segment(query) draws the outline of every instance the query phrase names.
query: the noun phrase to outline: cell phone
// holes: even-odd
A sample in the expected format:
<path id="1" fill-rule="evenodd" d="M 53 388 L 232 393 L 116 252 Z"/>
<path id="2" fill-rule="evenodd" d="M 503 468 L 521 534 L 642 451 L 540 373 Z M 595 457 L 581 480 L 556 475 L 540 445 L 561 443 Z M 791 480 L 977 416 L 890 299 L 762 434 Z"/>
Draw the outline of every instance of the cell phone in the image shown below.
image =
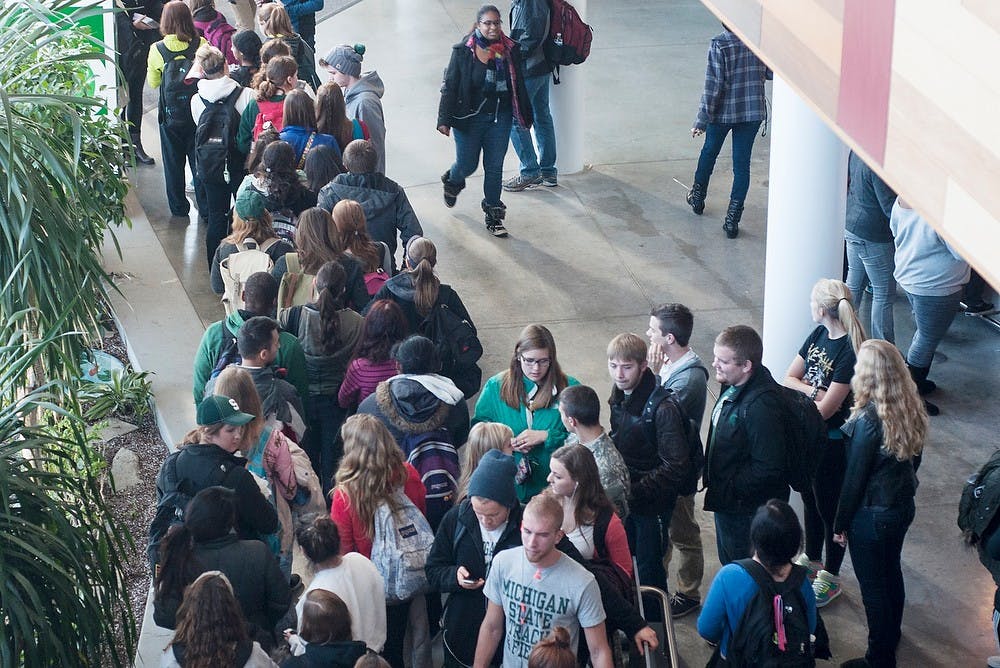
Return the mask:
<path id="1" fill-rule="evenodd" d="M 160 25 L 156 20 L 148 16 L 144 16 L 141 20 L 141 22 L 153 29 L 159 29 Z"/>
<path id="2" fill-rule="evenodd" d="M 462 584 L 470 585 L 474 585 L 479 581 L 474 579 L 468 578 L 466 578 L 461 580 Z"/>

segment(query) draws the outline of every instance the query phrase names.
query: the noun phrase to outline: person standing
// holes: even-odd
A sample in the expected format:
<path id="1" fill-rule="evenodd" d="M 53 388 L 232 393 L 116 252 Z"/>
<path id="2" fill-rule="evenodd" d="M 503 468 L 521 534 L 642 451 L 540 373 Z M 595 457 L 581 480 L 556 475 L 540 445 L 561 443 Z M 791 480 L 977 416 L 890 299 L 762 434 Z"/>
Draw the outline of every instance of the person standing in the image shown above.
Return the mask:
<path id="1" fill-rule="evenodd" d="M 362 62 L 366 50 L 363 44 L 335 46 L 319 63 L 330 75 L 330 80 L 338 85 L 343 91 L 347 117 L 361 122 L 367 127 L 369 134 L 366 138 L 372 142 L 378 155 L 378 159 L 375 171 L 386 174 L 386 128 L 381 98 L 384 94 L 384 84 L 376 71 L 362 72 Z"/>
<path id="2" fill-rule="evenodd" d="M 534 120 L 534 135 L 538 145 L 537 154 L 534 146 L 530 129 L 514 124 L 510 133 L 511 142 L 520 161 L 520 174 L 503 182 L 503 189 L 509 192 L 518 192 L 541 185 L 555 187 L 557 182 L 555 129 L 549 106 L 550 76 L 552 68 L 545 58 L 542 46 L 549 33 L 550 9 L 549 0 L 513 0 L 510 15 L 510 37 L 518 43 L 525 70 L 525 85 L 531 104 Z"/>
<path id="3" fill-rule="evenodd" d="M 705 85 L 696 121 L 691 131 L 692 137 L 705 136 L 692 187 L 686 199 L 695 214 L 701 215 L 704 209 L 709 181 L 726 136 L 732 131 L 732 145 L 734 178 L 723 228 L 728 238 L 736 238 L 749 186 L 751 152 L 759 126 L 766 117 L 764 81 L 773 77 L 770 71 L 724 23 L 723 32 L 713 38 L 709 48 Z"/>
<path id="4" fill-rule="evenodd" d="M 116 40 L 118 52 L 117 64 L 122 75 L 122 85 L 126 99 L 120 114 L 123 121 L 127 123 L 133 154 L 137 163 L 148 166 L 153 165 L 156 161 L 146 153 L 141 142 L 141 130 L 143 111 L 143 89 L 146 76 L 146 66 L 150 47 L 158 38 L 157 23 L 161 17 L 163 3 L 158 0 L 123 0 L 121 4 L 127 11 L 115 13 Z"/>

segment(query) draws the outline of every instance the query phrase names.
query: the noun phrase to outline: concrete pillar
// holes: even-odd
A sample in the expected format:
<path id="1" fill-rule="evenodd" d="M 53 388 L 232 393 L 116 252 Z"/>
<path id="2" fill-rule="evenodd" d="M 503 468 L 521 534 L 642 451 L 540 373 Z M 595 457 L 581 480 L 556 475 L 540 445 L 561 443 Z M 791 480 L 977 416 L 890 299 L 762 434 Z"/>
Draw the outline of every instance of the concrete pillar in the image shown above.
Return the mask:
<path id="1" fill-rule="evenodd" d="M 842 278 L 847 174 L 848 149 L 802 99 L 784 82 L 776 76 L 773 87 L 764 297 L 763 338 L 763 362 L 779 380 L 808 334 L 817 325 L 811 321 L 809 306 L 812 287 L 819 278 Z"/>
<path id="2" fill-rule="evenodd" d="M 584 167 L 584 81 L 582 68 L 588 67 L 584 64 L 560 67 L 560 85 L 550 85 L 550 107 L 555 128 L 557 152 L 556 168 L 560 174 L 570 174 L 582 171 Z M 582 19 L 586 21 L 587 0 L 574 0 L 573 4 Z"/>

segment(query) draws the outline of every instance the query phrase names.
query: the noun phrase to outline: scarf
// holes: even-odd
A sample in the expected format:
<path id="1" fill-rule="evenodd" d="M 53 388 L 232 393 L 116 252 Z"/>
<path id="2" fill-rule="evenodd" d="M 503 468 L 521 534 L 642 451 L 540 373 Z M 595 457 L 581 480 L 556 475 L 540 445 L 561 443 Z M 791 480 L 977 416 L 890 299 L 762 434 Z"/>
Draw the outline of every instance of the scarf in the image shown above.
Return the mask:
<path id="1" fill-rule="evenodd" d="M 488 51 L 492 63 L 499 77 L 503 67 L 509 73 L 511 85 L 511 96 L 515 121 L 524 126 L 525 117 L 522 115 L 517 90 L 518 78 L 516 69 L 509 54 L 516 46 L 515 42 L 502 32 L 499 39 L 494 42 L 490 42 L 484 38 L 477 27 L 466 41 L 466 46 L 476 58 L 475 45 Z"/>

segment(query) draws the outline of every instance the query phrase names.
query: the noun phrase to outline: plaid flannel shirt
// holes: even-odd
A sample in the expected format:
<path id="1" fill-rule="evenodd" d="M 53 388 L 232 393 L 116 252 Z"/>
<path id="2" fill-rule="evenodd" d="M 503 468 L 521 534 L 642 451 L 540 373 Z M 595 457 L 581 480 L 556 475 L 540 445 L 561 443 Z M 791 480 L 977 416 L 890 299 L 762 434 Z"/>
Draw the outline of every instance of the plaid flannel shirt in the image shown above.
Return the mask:
<path id="1" fill-rule="evenodd" d="M 771 71 L 731 32 L 725 31 L 713 38 L 709 48 L 705 87 L 694 128 L 704 130 L 708 123 L 730 124 L 765 120 L 766 116 L 764 80 L 772 78 Z"/>

